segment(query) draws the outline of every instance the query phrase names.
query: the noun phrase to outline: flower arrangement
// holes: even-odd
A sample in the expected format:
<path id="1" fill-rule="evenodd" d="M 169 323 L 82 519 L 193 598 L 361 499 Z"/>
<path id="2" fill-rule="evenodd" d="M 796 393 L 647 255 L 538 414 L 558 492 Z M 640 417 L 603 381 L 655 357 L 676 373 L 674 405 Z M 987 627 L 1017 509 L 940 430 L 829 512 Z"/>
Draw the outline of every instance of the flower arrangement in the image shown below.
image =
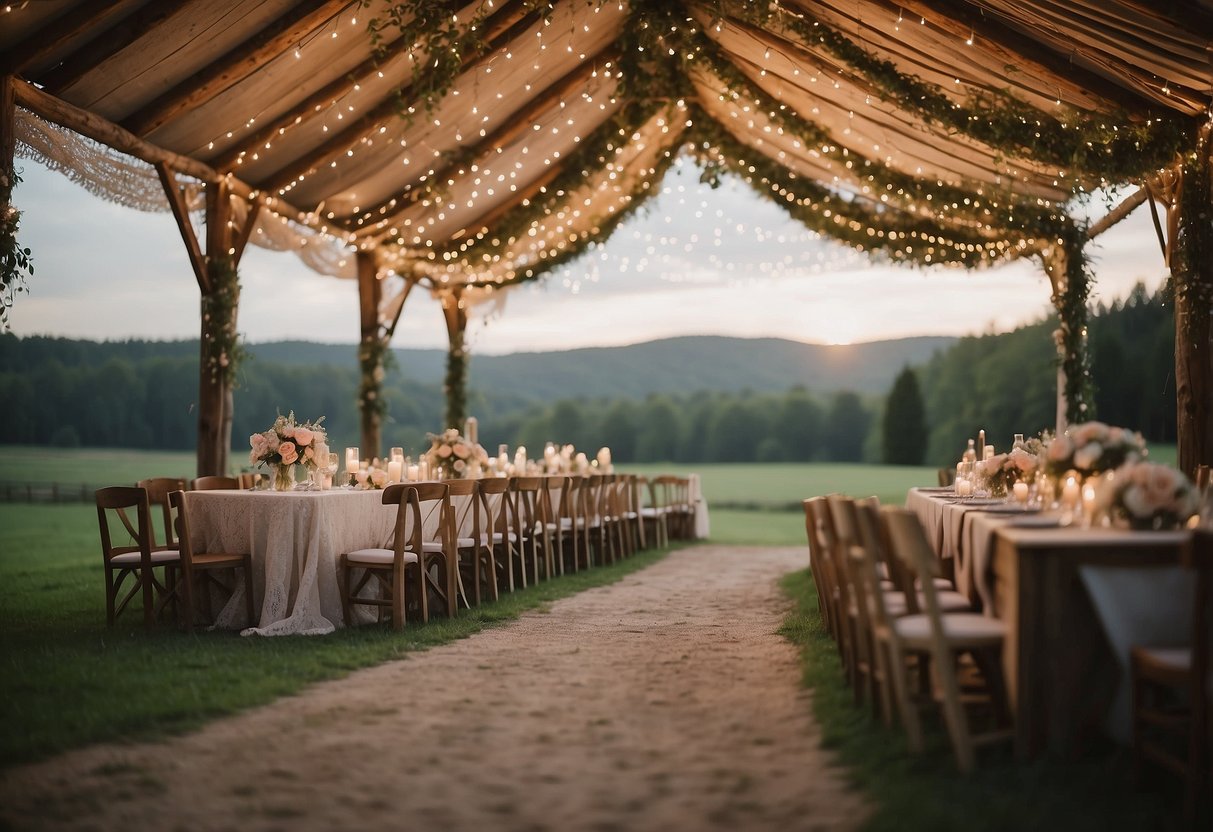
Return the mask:
<path id="1" fill-rule="evenodd" d="M 431 441 L 431 447 L 425 455 L 432 471 L 441 472 L 442 478 L 455 479 L 471 476 L 474 471 L 487 464 L 488 456 L 483 447 L 466 439 L 458 429 L 451 428 L 440 434 L 426 434 Z"/>
<path id="2" fill-rule="evenodd" d="M 1167 465 L 1144 462 L 1130 464 L 1105 477 L 1100 483 L 1097 498 L 1101 507 L 1116 523 L 1140 529 L 1171 529 L 1180 527 L 1199 510 L 1199 495 L 1195 487 L 1182 472 Z"/>
<path id="3" fill-rule="evenodd" d="M 1093 421 L 1071 426 L 1064 435 L 1054 437 L 1048 441 L 1045 451 L 1045 465 L 1048 473 L 1057 476 L 1069 470 L 1073 470 L 1086 477 L 1117 469 L 1126 464 L 1141 460 L 1148 454 L 1145 442 L 1139 433 Z"/>
<path id="4" fill-rule="evenodd" d="M 1039 467 L 1039 456 L 1024 447 L 1015 447 L 1010 453 L 999 454 L 977 463 L 978 471 L 984 478 L 991 493 L 998 496 L 1006 495 L 1016 482 L 1028 481 L 1034 477 Z"/>
<path id="5" fill-rule="evenodd" d="M 295 465 L 302 465 L 311 470 L 326 464 L 329 452 L 325 430 L 321 426 L 324 416 L 312 422 L 298 423 L 292 410 L 288 416 L 279 415 L 272 426 L 267 431 L 250 435 L 250 464 L 272 466 L 275 472 L 274 490 L 288 490 L 293 486 Z"/>

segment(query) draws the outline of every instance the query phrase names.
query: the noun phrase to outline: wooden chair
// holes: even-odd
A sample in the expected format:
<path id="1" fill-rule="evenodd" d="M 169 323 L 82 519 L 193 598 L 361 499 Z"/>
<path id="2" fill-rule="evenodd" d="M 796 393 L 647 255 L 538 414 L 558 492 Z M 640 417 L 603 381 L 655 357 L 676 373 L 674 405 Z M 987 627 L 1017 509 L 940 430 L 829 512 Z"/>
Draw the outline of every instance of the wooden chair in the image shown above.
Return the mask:
<path id="1" fill-rule="evenodd" d="M 486 529 L 479 481 L 471 479 L 453 479 L 447 481 L 449 497 L 448 518 L 451 537 L 455 542 L 458 558 L 458 576 L 464 603 L 468 606 L 480 606 L 484 600 L 498 600 L 496 563 L 492 546 L 486 546 Z M 467 596 L 469 584 L 471 588 L 471 597 Z"/>
<path id="2" fill-rule="evenodd" d="M 582 515 L 585 521 L 585 562 L 587 567 L 596 564 L 603 565 L 616 561 L 616 554 L 612 531 L 612 520 L 608 498 L 610 486 L 608 475 L 590 475 L 584 479 L 582 490 Z"/>
<path id="3" fill-rule="evenodd" d="M 163 549 L 154 546 L 150 507 L 146 489 L 139 487 L 118 486 L 96 490 L 95 495 L 105 573 L 107 626 L 113 626 L 117 618 L 136 595 L 141 595 L 145 626 L 150 627 L 174 596 L 170 588 L 175 580 L 174 571 L 180 563 L 180 552 L 176 549 Z M 127 576 L 133 577 L 134 585 L 118 600 Z M 114 545 L 114 534 L 124 534 L 128 542 L 123 545 Z M 158 568 L 164 572 L 162 579 L 155 576 Z M 129 515 L 132 510 L 135 514 L 134 524 Z"/>
<path id="4" fill-rule="evenodd" d="M 392 628 L 399 630 L 404 627 L 410 584 L 421 621 L 428 620 L 427 594 L 421 563 L 424 551 L 423 540 L 424 522 L 418 495 L 419 486 L 408 484 L 392 484 L 383 490 L 382 504 L 398 506 L 391 548 L 370 548 L 343 553 L 339 558 L 342 592 L 343 617 L 346 626 L 352 625 L 352 607 L 357 604 L 379 607 L 381 621 L 384 610 L 389 610 Z M 364 597 L 362 592 L 371 580 L 376 580 L 377 597 Z M 361 570 L 359 581 L 354 584 L 354 574 Z M 425 486 L 441 485 L 426 482 Z"/>
<path id="5" fill-rule="evenodd" d="M 848 620 L 847 611 L 850 607 L 849 586 L 845 578 L 845 569 L 841 568 L 836 556 L 837 542 L 830 510 L 825 496 L 810 499 L 808 507 L 813 516 L 813 525 L 816 530 L 820 549 L 823 553 L 823 572 L 827 585 L 827 605 L 830 625 L 839 653 L 839 657 L 848 683 L 853 683 L 853 638 Z"/>
<path id="6" fill-rule="evenodd" d="M 185 491 L 187 486 L 185 479 L 159 477 L 141 480 L 136 483 L 137 487 L 143 488 L 147 491 L 150 508 L 159 508 L 161 512 L 164 537 L 164 543 L 157 542 L 155 524 L 152 529 L 152 549 L 175 549 L 177 545 L 175 537 L 175 522 L 174 513 L 169 501 L 169 495 L 174 491 Z"/>
<path id="7" fill-rule="evenodd" d="M 677 539 L 691 539 L 693 535 L 693 507 L 690 503 L 689 494 L 689 479 L 670 475 L 661 475 L 650 481 L 653 494 L 652 505 L 663 510 L 666 516 L 668 534 Z"/>
<path id="8" fill-rule="evenodd" d="M 578 476 L 571 476 L 566 478 L 560 494 L 559 504 L 555 504 L 555 495 L 550 495 L 556 515 L 559 528 L 560 546 L 563 558 L 561 573 L 579 571 L 582 567 L 589 568 L 588 556 L 589 545 L 584 512 L 586 477 Z"/>
<path id="9" fill-rule="evenodd" d="M 1133 740 L 1138 777 L 1148 760 L 1177 774 L 1184 780 L 1184 817 L 1186 826 L 1196 830 L 1199 813 L 1210 812 L 1209 799 L 1213 794 L 1213 744 L 1209 678 L 1213 663 L 1213 530 L 1196 529 L 1191 547 L 1183 553 L 1183 564 L 1194 572 L 1192 628 L 1188 644 L 1175 646 L 1134 646 L 1129 653 L 1133 696 Z"/>
<path id="10" fill-rule="evenodd" d="M 184 492 L 176 490 L 169 495 L 170 505 L 176 512 L 181 574 L 175 590 L 183 603 L 183 622 L 188 633 L 193 631 L 199 599 L 206 606 L 208 621 L 214 621 L 210 611 L 210 589 L 216 586 L 224 595 L 231 596 L 240 588 L 239 579 L 242 570 L 247 626 L 252 626 L 256 623 L 254 607 L 251 553 L 195 552 L 191 543 L 187 505 Z M 232 574 L 232 583 L 226 584 L 220 578 L 220 574 L 229 570 Z"/>
<path id="11" fill-rule="evenodd" d="M 629 474 L 616 475 L 615 508 L 619 518 L 622 547 L 625 556 L 630 556 L 645 548 L 644 534 L 639 512 L 640 508 L 636 476 Z"/>
<path id="12" fill-rule="evenodd" d="M 821 550 L 821 545 L 814 508 L 812 501 L 819 498 L 810 498 L 802 501 L 802 507 L 804 512 L 810 571 L 812 575 L 818 600 L 818 610 L 827 631 L 834 638 L 834 631 L 826 596 L 828 584 L 823 571 L 823 562 L 825 555 Z"/>
<path id="13" fill-rule="evenodd" d="M 417 498 L 416 522 L 421 526 L 421 573 L 424 580 L 422 590 L 426 597 L 422 599 L 423 620 L 427 620 L 434 609 L 444 609 L 447 616 L 453 618 L 456 614 L 460 588 L 459 571 L 459 559 L 449 491 L 449 481 L 415 483 Z"/>
<path id="14" fill-rule="evenodd" d="M 543 525 L 545 532 L 550 535 L 553 554 L 553 566 L 556 573 L 563 575 L 567 571 L 576 571 L 577 562 L 576 554 L 578 530 L 573 521 L 573 510 L 572 506 L 574 478 L 566 476 L 549 476 L 542 479 L 544 483 L 540 496 L 539 522 Z"/>
<path id="15" fill-rule="evenodd" d="M 203 476 L 194 479 L 191 484 L 191 489 L 195 491 L 212 490 L 239 490 L 242 488 L 240 479 L 235 477 L 219 476 L 216 475 L 212 476 Z"/>
<path id="16" fill-rule="evenodd" d="M 536 476 L 510 477 L 511 501 L 511 526 L 517 541 L 516 545 L 517 559 L 511 563 L 515 584 L 524 587 L 538 583 L 541 571 L 546 580 L 553 576 L 555 554 L 553 537 L 554 527 L 549 521 L 544 508 L 547 496 L 545 478 Z"/>
<path id="17" fill-rule="evenodd" d="M 933 577 L 936 566 L 935 557 L 918 518 L 913 512 L 897 507 L 884 507 L 880 514 L 895 556 L 901 559 L 919 579 L 924 612 L 897 617 L 886 616 L 878 636 L 889 652 L 889 674 L 902 674 L 901 680 L 893 685 L 912 750 L 919 753 L 923 747 L 923 737 L 915 708 L 908 698 L 911 683 L 906 668 L 907 655 L 912 652 L 930 661 L 931 677 L 930 696 L 942 713 L 959 769 L 966 774 L 976 767 L 976 746 L 1010 740 L 1009 713 L 1001 670 L 1001 654 L 1005 638 L 1005 625 L 998 620 L 973 613 L 944 614 L 940 607 Z M 964 654 L 972 656 L 984 679 L 988 696 L 983 699 L 969 697 L 968 701 L 992 707 L 995 727 L 991 730 L 976 734 L 970 724 L 957 675 L 957 659 Z"/>
<path id="18" fill-rule="evenodd" d="M 666 548 L 669 544 L 669 528 L 668 513 L 665 508 L 654 502 L 654 488 L 652 480 L 642 477 L 637 477 L 637 484 L 638 495 L 642 501 L 639 509 L 644 537 L 648 540 L 653 540 L 657 548 Z M 652 525 L 652 534 L 647 530 Z"/>
<path id="19" fill-rule="evenodd" d="M 483 522 L 481 533 L 481 546 L 490 550 L 496 574 L 494 580 L 497 592 L 510 591 L 526 586 L 526 564 L 513 516 L 516 511 L 515 498 L 517 494 L 510 489 L 510 479 L 490 477 L 478 480 Z"/>

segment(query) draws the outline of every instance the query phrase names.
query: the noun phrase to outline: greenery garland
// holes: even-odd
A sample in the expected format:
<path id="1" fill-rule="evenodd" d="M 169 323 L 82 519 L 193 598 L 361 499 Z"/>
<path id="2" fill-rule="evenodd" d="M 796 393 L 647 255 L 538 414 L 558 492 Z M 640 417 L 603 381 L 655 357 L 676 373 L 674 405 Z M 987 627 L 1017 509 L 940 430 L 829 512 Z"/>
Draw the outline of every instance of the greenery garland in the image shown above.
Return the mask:
<path id="1" fill-rule="evenodd" d="M 1175 240 L 1174 265 L 1170 272 L 1177 303 L 1188 311 L 1183 324 L 1189 334 L 1209 333 L 1213 310 L 1213 269 L 1209 264 L 1213 257 L 1213 120 L 1200 131 L 1195 150 L 1185 155 L 1180 168 L 1182 187 L 1180 210 L 1185 219 Z"/>
<path id="2" fill-rule="evenodd" d="M 413 69 L 408 84 L 394 91 L 402 115 L 411 120 L 416 112 L 415 101 L 419 101 L 427 113 L 433 112 L 464 71 L 465 56 L 478 56 L 487 53 L 490 44 L 484 36 L 487 20 L 495 10 L 492 3 L 481 3 L 469 21 L 460 22 L 457 13 L 462 4 L 438 2 L 434 0 L 404 0 L 389 5 L 367 23 L 373 45 L 380 61 L 390 58 L 391 44 L 399 40 L 410 45 L 409 55 L 424 54 L 427 60 L 424 64 L 413 61 Z M 554 0 L 520 0 L 523 13 L 528 14 L 538 8 L 544 8 L 543 19 L 549 22 L 555 6 Z M 381 6 L 376 0 L 361 0 L 361 7 L 368 8 Z M 412 102 L 404 100 L 404 92 L 409 92 Z M 397 34 L 393 37 L 387 33 L 394 30 Z"/>
<path id="3" fill-rule="evenodd" d="M 446 370 L 443 389 L 446 403 L 445 426 L 461 430 L 467 416 L 467 388 L 468 352 L 462 336 L 458 339 L 458 346 L 452 344 L 448 352 Z"/>
<path id="4" fill-rule="evenodd" d="M 235 386 L 239 366 L 246 357 L 246 351 L 240 343 L 237 328 L 238 307 L 241 288 L 237 270 L 232 257 L 224 255 L 207 259 L 207 269 L 213 290 L 201 295 L 201 311 L 204 334 L 203 343 L 203 371 L 209 374 L 212 381 L 227 386 Z"/>
<path id="5" fill-rule="evenodd" d="M 0 171 L 0 331 L 7 331 L 9 327 L 9 310 L 13 304 L 15 294 L 26 291 L 27 278 L 32 277 L 34 271 L 31 249 L 21 246 L 17 239 L 21 214 L 12 202 L 13 190 L 22 181 L 14 168 Z"/>
<path id="6" fill-rule="evenodd" d="M 1098 178 L 1101 183 L 1120 184 L 1166 166 L 1176 153 L 1192 144 L 1192 121 L 1169 112 L 1135 123 L 1125 113 L 1087 115 L 1070 109 L 1059 119 L 1005 93 L 984 92 L 973 96 L 966 105 L 957 104 L 936 86 L 899 71 L 892 62 L 881 59 L 808 12 L 797 16 L 780 7 L 782 21 L 806 44 L 818 43 L 869 81 L 887 102 L 907 110 L 932 123 L 954 130 L 1009 156 L 1031 159 L 1053 165 L 1073 176 L 1070 182 L 1075 193 L 1082 189 L 1082 179 Z M 744 4 L 741 10 L 729 3 L 728 9 L 761 24 L 776 12 L 764 4 Z"/>
<path id="7" fill-rule="evenodd" d="M 389 349 L 387 340 L 372 334 L 363 336 L 358 349 L 360 376 L 358 396 L 358 406 L 361 413 L 381 419 L 387 414 L 387 403 L 381 389 L 389 364 L 394 358 Z"/>
<path id="8" fill-rule="evenodd" d="M 1055 335 L 1059 350 L 1059 361 L 1065 377 L 1066 420 L 1071 424 L 1089 421 L 1095 417 L 1093 392 L 1087 344 L 1088 306 L 1091 277 L 1085 247 L 1088 237 L 1086 225 L 1068 221 L 1055 242 L 1064 250 L 1065 260 L 1064 284 L 1060 292 L 1053 292 L 1052 301 L 1058 313 L 1059 325 Z"/>

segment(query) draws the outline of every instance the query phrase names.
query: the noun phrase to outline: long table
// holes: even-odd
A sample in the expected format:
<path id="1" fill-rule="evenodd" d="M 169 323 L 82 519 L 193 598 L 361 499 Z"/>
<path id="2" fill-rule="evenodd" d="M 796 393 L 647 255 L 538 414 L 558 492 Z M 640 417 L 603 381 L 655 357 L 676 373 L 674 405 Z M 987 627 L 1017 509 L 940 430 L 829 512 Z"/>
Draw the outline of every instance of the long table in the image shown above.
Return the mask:
<path id="1" fill-rule="evenodd" d="M 249 590 L 242 584 L 217 616 L 216 626 L 258 635 L 325 634 L 342 625 L 342 608 L 337 563 L 341 553 L 356 549 L 390 546 L 396 514 L 395 506 L 382 506 L 382 491 L 335 490 L 314 492 L 237 491 L 193 491 L 185 495 L 191 522 L 191 542 L 197 551 L 252 552 L 254 609 L 259 611 L 257 622 L 244 621 L 244 592 Z"/>
<path id="2" fill-rule="evenodd" d="M 1068 756 L 1078 753 L 1097 732 L 1127 742 L 1129 732 L 1128 649 L 1134 643 L 1182 643 L 1191 614 L 1191 577 L 1178 567 L 1180 552 L 1191 543 L 1191 532 L 1142 532 L 1103 528 L 1060 527 L 1058 517 L 1021 511 L 990 503 L 956 501 L 939 490 L 914 489 L 907 495 L 907 506 L 918 514 L 941 559 L 952 560 L 959 587 L 986 613 L 1004 621 L 1009 629 L 1002 660 L 1015 724 L 1016 752 L 1029 758 L 1048 750 Z"/>

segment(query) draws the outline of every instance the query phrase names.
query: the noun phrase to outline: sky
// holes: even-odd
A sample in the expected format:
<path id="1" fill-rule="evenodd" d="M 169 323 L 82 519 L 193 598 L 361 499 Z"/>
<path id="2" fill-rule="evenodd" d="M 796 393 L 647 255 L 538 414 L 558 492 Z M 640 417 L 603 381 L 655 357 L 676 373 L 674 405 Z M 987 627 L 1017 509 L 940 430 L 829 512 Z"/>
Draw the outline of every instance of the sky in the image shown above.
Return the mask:
<path id="1" fill-rule="evenodd" d="M 680 335 L 779 337 L 811 343 L 846 344 L 917 335 L 958 335 L 1007 330 L 1042 317 L 1049 310 L 1049 284 L 1035 259 L 977 272 L 938 267 L 926 269 L 879 264 L 845 247 L 821 239 L 734 180 L 714 190 L 698 181 L 698 170 L 684 160 L 668 174 L 661 194 L 603 245 L 540 282 L 512 289 L 495 307 L 474 310 L 468 333 L 473 353 L 494 354 L 627 344 Z M 171 213 L 146 213 L 106 202 L 36 162 L 17 159 L 22 178 L 13 198 L 22 215 L 19 241 L 33 250 L 35 274 L 9 314 L 13 333 L 103 340 L 195 338 L 198 332 L 198 290 Z M 357 284 L 311 272 L 291 253 L 249 247 L 241 264 L 242 295 L 237 327 L 249 343 L 294 339 L 353 344 L 358 338 Z M 1091 246 L 1095 301 L 1124 297 L 1138 281 L 1154 290 L 1166 274 L 1147 206 L 1143 206 Z M 431 297 L 415 291 L 408 299 L 392 346 L 446 348 L 446 334 L 439 306 Z M 1098 218 L 1108 207 L 1097 198 L 1086 210 Z"/>

